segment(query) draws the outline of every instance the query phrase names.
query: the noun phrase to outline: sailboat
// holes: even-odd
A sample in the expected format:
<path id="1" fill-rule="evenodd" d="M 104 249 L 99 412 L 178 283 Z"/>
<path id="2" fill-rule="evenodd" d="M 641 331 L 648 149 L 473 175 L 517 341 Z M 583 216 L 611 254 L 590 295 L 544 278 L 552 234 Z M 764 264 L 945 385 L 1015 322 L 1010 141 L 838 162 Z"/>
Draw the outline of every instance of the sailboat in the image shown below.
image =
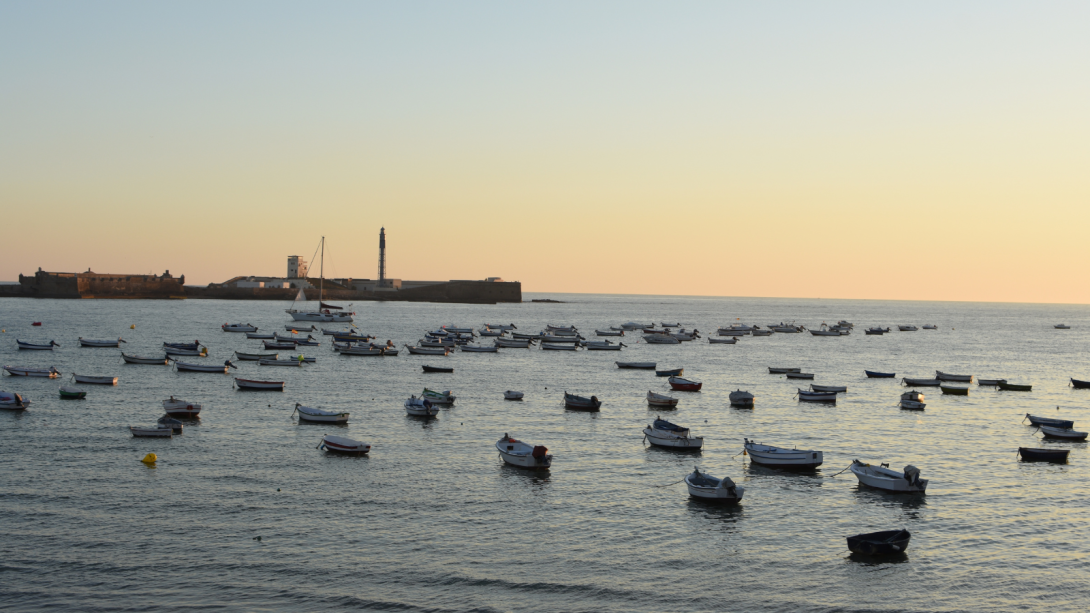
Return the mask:
<path id="1" fill-rule="evenodd" d="M 340 312 L 344 308 L 327 304 L 322 301 L 324 290 L 324 243 L 325 237 L 323 236 L 321 242 L 321 262 L 320 271 L 319 302 L 317 310 L 302 310 L 296 308 L 296 303 L 307 301 L 304 290 L 300 288 L 291 308 L 285 311 L 296 321 L 319 322 L 352 322 L 355 312 Z"/>

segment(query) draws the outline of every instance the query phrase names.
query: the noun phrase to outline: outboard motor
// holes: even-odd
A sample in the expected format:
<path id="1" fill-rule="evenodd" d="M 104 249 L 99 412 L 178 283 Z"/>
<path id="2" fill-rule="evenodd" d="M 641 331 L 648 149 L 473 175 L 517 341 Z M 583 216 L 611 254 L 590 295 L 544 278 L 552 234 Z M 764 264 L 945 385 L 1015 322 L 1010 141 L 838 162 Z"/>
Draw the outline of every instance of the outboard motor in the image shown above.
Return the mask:
<path id="1" fill-rule="evenodd" d="M 736 488 L 736 484 L 728 477 L 723 477 L 720 482 L 719 488 L 727 490 L 731 496 L 737 496 Z"/>
<path id="2" fill-rule="evenodd" d="M 920 478 L 920 470 L 916 467 L 912 465 L 909 465 L 904 468 L 904 477 L 910 486 L 918 487 Z"/>
<path id="3" fill-rule="evenodd" d="M 546 447 L 538 445 L 533 448 L 531 456 L 539 460 L 544 459 L 548 451 Z"/>

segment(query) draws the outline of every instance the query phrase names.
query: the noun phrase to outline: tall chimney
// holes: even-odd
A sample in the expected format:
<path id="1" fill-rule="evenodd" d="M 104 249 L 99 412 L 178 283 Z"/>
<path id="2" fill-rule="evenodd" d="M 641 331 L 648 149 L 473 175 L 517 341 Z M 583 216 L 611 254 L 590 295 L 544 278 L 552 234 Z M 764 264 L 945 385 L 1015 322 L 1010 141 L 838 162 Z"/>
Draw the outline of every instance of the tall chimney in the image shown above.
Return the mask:
<path id="1" fill-rule="evenodd" d="M 380 284 L 384 281 L 386 276 L 385 235 L 384 226 L 380 230 L 379 258 L 378 279 Z"/>

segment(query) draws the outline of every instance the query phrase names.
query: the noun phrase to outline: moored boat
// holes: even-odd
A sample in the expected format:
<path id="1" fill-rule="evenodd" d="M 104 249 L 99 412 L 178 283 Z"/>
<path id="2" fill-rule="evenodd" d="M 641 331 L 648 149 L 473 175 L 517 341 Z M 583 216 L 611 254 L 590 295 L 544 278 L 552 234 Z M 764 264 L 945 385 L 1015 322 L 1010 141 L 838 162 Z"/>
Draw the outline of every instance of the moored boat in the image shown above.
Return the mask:
<path id="1" fill-rule="evenodd" d="M 1072 378 L 1070 380 L 1071 384 L 1074 388 L 1081 389 L 1090 389 L 1090 381 L 1079 380 Z"/>
<path id="2" fill-rule="evenodd" d="M 681 340 L 673 336 L 662 334 L 650 334 L 643 337 L 644 342 L 651 344 L 680 344 Z"/>
<path id="3" fill-rule="evenodd" d="M 541 350 L 556 351 L 574 351 L 578 350 L 578 346 L 575 344 L 563 344 L 549 343 L 543 341 L 540 346 Z"/>
<path id="4" fill-rule="evenodd" d="M 768 367 L 769 373 L 772 374 L 801 373 L 801 368 L 772 367 Z"/>
<path id="5" fill-rule="evenodd" d="M 802 389 L 798 389 L 797 396 L 800 401 L 817 402 L 822 402 L 835 403 L 837 400 L 837 393 L 833 392 L 816 392 Z"/>
<path id="6" fill-rule="evenodd" d="M 60 388 L 59 393 L 61 399 L 82 399 L 86 397 L 87 392 L 77 388 L 65 386 Z"/>
<path id="7" fill-rule="evenodd" d="M 847 393 L 847 386 L 839 386 L 819 385 L 811 384 L 810 388 L 811 391 L 820 392 Z"/>
<path id="8" fill-rule="evenodd" d="M 25 398 L 20 394 L 12 392 L 8 392 L 0 391 L 0 409 L 9 410 L 21 410 L 25 409 L 31 404 L 30 400 Z"/>
<path id="9" fill-rule="evenodd" d="M 444 356 L 448 355 L 450 351 L 450 347 L 427 347 L 406 345 L 406 347 L 412 355 L 440 355 Z"/>
<path id="10" fill-rule="evenodd" d="M 155 426 L 130 426 L 130 431 L 133 437 L 172 438 L 174 428 L 157 425 Z"/>
<path id="11" fill-rule="evenodd" d="M 814 373 L 788 372 L 783 375 L 788 379 L 805 380 L 810 380 L 814 379 Z"/>
<path id="12" fill-rule="evenodd" d="M 708 337 L 709 344 L 737 344 L 737 338 L 720 338 Z"/>
<path id="13" fill-rule="evenodd" d="M 1073 428 L 1074 424 L 1073 420 L 1066 420 L 1050 418 L 1032 415 L 1027 413 L 1023 421 L 1024 422 L 1027 418 L 1032 426 L 1048 426 L 1056 428 Z"/>
<path id="14" fill-rule="evenodd" d="M 753 407 L 754 403 L 754 396 L 752 393 L 738 389 L 728 395 L 730 405 L 734 406 L 749 407 Z"/>
<path id="15" fill-rule="evenodd" d="M 998 389 L 1004 391 L 1015 391 L 1028 392 L 1032 391 L 1032 385 L 1012 384 L 1003 381 L 1003 382 L 998 383 Z"/>
<path id="16" fill-rule="evenodd" d="M 1070 440 L 1084 440 L 1088 437 L 1088 432 L 1077 431 L 1071 428 L 1059 428 L 1041 425 L 1039 428 L 1041 432 L 1046 438 L 1050 438 Z"/>
<path id="17" fill-rule="evenodd" d="M 1054 325 L 1055 330 L 1056 329 L 1062 329 L 1066 330 L 1067 329 L 1071 329 L 1071 326 L 1064 324 L 1058 324 Z"/>
<path id="18" fill-rule="evenodd" d="M 371 449 L 371 445 L 351 438 L 332 435 L 324 435 L 322 440 L 318 448 L 326 451 L 348 455 L 363 455 L 368 453 Z"/>
<path id="19" fill-rule="evenodd" d="M 900 331 L 917 331 L 918 329 L 916 326 L 912 325 L 898 325 L 899 332 Z"/>
<path id="20" fill-rule="evenodd" d="M 211 364 L 207 365 L 188 363 L 174 360 L 175 367 L 178 371 L 199 372 L 227 373 L 230 368 L 236 368 L 229 360 L 222 365 L 215 365 Z"/>
<path id="21" fill-rule="evenodd" d="M 168 346 L 164 346 L 164 352 L 169 356 L 186 356 L 207 357 L 207 348 L 203 347 L 199 349 L 195 348 L 184 348 Z"/>
<path id="22" fill-rule="evenodd" d="M 80 336 L 78 340 L 81 347 L 102 348 L 119 347 L 121 343 L 126 342 L 122 338 L 114 339 L 97 340 L 93 339 L 85 339 Z"/>
<path id="23" fill-rule="evenodd" d="M 428 373 L 454 373 L 454 367 L 435 367 L 427 365 L 422 365 L 423 372 Z"/>
<path id="24" fill-rule="evenodd" d="M 948 382 L 972 382 L 973 378 L 973 375 L 959 375 L 947 373 L 940 371 L 936 371 L 936 375 L 935 378 L 941 381 Z"/>
<path id="25" fill-rule="evenodd" d="M 938 326 L 933 324 L 926 324 L 922 326 L 922 329 L 927 330 L 938 330 Z"/>
<path id="26" fill-rule="evenodd" d="M 655 419 L 652 424 L 647 426 L 643 431 L 645 439 L 653 446 L 689 450 L 700 450 L 703 445 L 703 437 L 692 437 L 689 429 L 660 418 Z"/>
<path id="27" fill-rule="evenodd" d="M 966 387 L 941 385 L 940 388 L 943 394 L 952 395 L 961 395 L 965 396 L 969 395 L 969 388 Z"/>
<path id="28" fill-rule="evenodd" d="M 272 340 L 276 337 L 274 333 L 246 333 L 246 338 L 256 340 Z"/>
<path id="29" fill-rule="evenodd" d="M 412 396 L 404 402 L 406 412 L 410 415 L 421 417 L 432 417 L 438 414 L 439 409 L 428 400 L 423 398 L 419 398 Z"/>
<path id="30" fill-rule="evenodd" d="M 422 393 L 421 398 L 426 399 L 434 405 L 453 405 L 456 399 L 456 398 L 450 390 L 440 392 L 425 388 Z"/>
<path id="31" fill-rule="evenodd" d="M 649 405 L 663 407 L 676 407 L 679 401 L 678 399 L 665 395 L 655 393 L 649 390 L 646 398 Z"/>
<path id="32" fill-rule="evenodd" d="M 31 368 L 23 367 L 3 366 L 3 369 L 13 376 L 39 377 L 46 378 L 58 378 L 61 374 L 54 366 L 47 369 L 43 368 Z"/>
<path id="33" fill-rule="evenodd" d="M 277 359 L 260 359 L 258 363 L 262 366 L 273 366 L 296 367 L 300 367 L 305 363 L 301 360 L 295 360 L 289 359 L 285 360 Z"/>
<path id="34" fill-rule="evenodd" d="M 900 397 L 900 405 L 902 409 L 915 410 L 923 410 L 926 406 L 923 401 L 924 399 L 924 394 L 913 390 L 902 393 Z"/>
<path id="35" fill-rule="evenodd" d="M 518 440 L 506 433 L 497 442 L 495 446 L 501 457 L 506 464 L 519 467 L 543 470 L 551 467 L 552 455 L 545 446 L 529 444 Z"/>
<path id="36" fill-rule="evenodd" d="M 162 401 L 163 408 L 167 415 L 174 417 L 194 418 L 198 416 L 203 406 L 198 403 L 194 403 L 181 399 L 171 397 Z"/>
<path id="37" fill-rule="evenodd" d="M 107 385 L 116 385 L 119 377 L 113 376 L 105 376 L 85 375 L 73 374 L 73 377 L 76 383 Z"/>
<path id="38" fill-rule="evenodd" d="M 257 332 L 258 328 L 250 324 L 244 324 L 240 323 L 232 324 L 225 323 L 220 327 L 224 332 L 249 333 Z"/>
<path id="39" fill-rule="evenodd" d="M 19 340 L 17 338 L 17 345 L 19 350 L 47 350 L 52 351 L 54 346 L 59 347 L 61 346 L 51 339 L 48 343 L 36 343 Z"/>
<path id="40" fill-rule="evenodd" d="M 465 345 L 460 347 L 460 352 L 477 353 L 494 353 L 498 352 L 498 348 L 494 346 L 490 347 Z"/>
<path id="41" fill-rule="evenodd" d="M 889 327 L 884 328 L 878 327 L 873 327 L 865 330 L 865 335 L 882 335 L 891 331 Z"/>
<path id="42" fill-rule="evenodd" d="M 846 537 L 848 549 L 854 554 L 873 556 L 896 555 L 903 554 L 908 547 L 911 535 L 909 531 L 902 529 L 869 533 Z"/>
<path id="43" fill-rule="evenodd" d="M 910 465 L 906 466 L 903 472 L 899 472 L 889 469 L 887 463 L 879 466 L 863 463 L 856 459 L 850 467 L 851 472 L 856 476 L 860 484 L 895 493 L 924 493 L 929 480 L 920 478 L 920 470 Z"/>
<path id="44" fill-rule="evenodd" d="M 803 450 L 782 448 L 774 446 L 759 444 L 745 437 L 744 442 L 744 448 L 748 456 L 753 463 L 768 467 L 802 469 L 812 469 L 821 466 L 823 462 L 823 452 L 816 450 Z"/>
<path id="45" fill-rule="evenodd" d="M 320 423 L 343 424 L 348 422 L 350 414 L 349 412 L 324 410 L 305 406 L 297 403 L 293 412 L 299 414 L 299 420 L 314 423 Z"/>
<path id="46" fill-rule="evenodd" d="M 274 360 L 278 359 L 278 353 L 262 353 L 258 354 L 252 353 L 246 353 L 235 351 L 234 353 L 239 360 L 246 361 Z"/>
<path id="47" fill-rule="evenodd" d="M 652 370 L 655 369 L 657 364 L 654 362 L 625 362 L 617 361 L 616 364 L 619 369 L 648 369 Z"/>
<path id="48" fill-rule="evenodd" d="M 676 368 L 678 369 L 664 370 L 656 370 L 656 376 L 660 377 L 664 377 L 679 376 L 683 375 L 684 368 Z"/>
<path id="49" fill-rule="evenodd" d="M 772 336 L 774 331 L 772 330 L 756 330 L 756 329 L 751 332 L 752 336 L 757 337 L 763 337 Z"/>
<path id="50" fill-rule="evenodd" d="M 686 476 L 685 480 L 689 494 L 693 498 L 708 502 L 713 502 L 725 504 L 736 504 L 741 500 L 744 494 L 744 486 L 738 486 L 728 477 L 719 479 L 705 473 L 701 473 L 698 468 L 694 468 L 694 472 Z"/>
<path id="51" fill-rule="evenodd" d="M 864 372 L 868 378 L 894 378 L 896 373 L 890 373 L 874 371 L 865 370 Z"/>
<path id="52" fill-rule="evenodd" d="M 1066 463 L 1069 455 L 1069 450 L 1065 449 L 1031 448 L 1023 447 L 1019 447 L 1018 450 L 1022 460 L 1029 461 L 1042 461 L 1054 463 Z"/>
<path id="53" fill-rule="evenodd" d="M 122 352 L 121 356 L 125 363 L 145 365 L 165 365 L 169 363 L 169 357 L 165 355 L 162 357 L 154 357 L 129 355 Z"/>
<path id="54" fill-rule="evenodd" d="M 1006 383 L 1007 379 L 977 379 L 978 386 L 992 386 L 996 387 L 1000 385 L 1000 383 Z"/>
<path id="55" fill-rule="evenodd" d="M 241 390 L 268 391 L 283 391 L 286 383 L 282 381 L 272 381 L 244 379 L 235 377 L 234 381 L 235 385 Z"/>
<path id="56" fill-rule="evenodd" d="M 509 390 L 503 393 L 505 400 L 522 400 L 524 396 L 524 392 Z"/>
<path id="57" fill-rule="evenodd" d="M 693 392 L 698 391 L 702 388 L 702 382 L 694 381 L 680 377 L 674 376 L 668 379 L 668 382 L 673 390 L 678 391 L 689 391 Z"/>
<path id="58" fill-rule="evenodd" d="M 383 357 L 391 351 L 384 347 L 379 347 L 372 345 L 368 346 L 351 346 L 338 348 L 338 352 L 343 355 L 352 356 L 360 356 Z M 394 354 L 397 354 L 395 349 Z"/>
<path id="59" fill-rule="evenodd" d="M 909 378 L 902 378 L 903 385 L 915 387 L 937 387 L 941 386 L 941 381 L 937 379 Z"/>
<path id="60" fill-rule="evenodd" d="M 501 338 L 496 338 L 493 345 L 498 348 L 530 348 L 531 340 L 513 340 Z"/>
<path id="61" fill-rule="evenodd" d="M 588 398 L 570 394 L 564 391 L 564 402 L 566 407 L 572 409 L 592 411 L 599 411 L 602 403 L 595 395 Z"/>
<path id="62" fill-rule="evenodd" d="M 624 330 L 595 330 L 596 336 L 605 337 L 613 337 L 624 336 Z"/>
<path id="63" fill-rule="evenodd" d="M 157 420 L 158 427 L 163 428 L 170 428 L 173 434 L 183 434 L 184 426 L 183 422 L 168 415 L 164 415 Z"/>

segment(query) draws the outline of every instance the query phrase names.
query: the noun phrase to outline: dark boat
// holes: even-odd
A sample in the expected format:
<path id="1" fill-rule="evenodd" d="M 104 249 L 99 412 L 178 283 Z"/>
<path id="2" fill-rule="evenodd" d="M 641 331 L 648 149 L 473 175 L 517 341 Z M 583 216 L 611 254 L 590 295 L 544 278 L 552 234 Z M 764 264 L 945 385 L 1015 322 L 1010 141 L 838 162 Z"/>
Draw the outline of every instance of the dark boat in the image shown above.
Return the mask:
<path id="1" fill-rule="evenodd" d="M 865 373 L 868 378 L 894 378 L 896 373 L 887 373 L 865 370 Z"/>
<path id="2" fill-rule="evenodd" d="M 602 403 L 595 395 L 588 398 L 575 395 L 564 392 L 564 400 L 566 408 L 580 410 L 595 411 L 599 411 Z"/>
<path id="3" fill-rule="evenodd" d="M 1032 426 L 1047 426 L 1064 429 L 1070 429 L 1074 427 L 1074 423 L 1073 420 L 1065 420 L 1036 416 L 1027 413 L 1025 418 L 1023 419 L 1023 423 L 1027 418 Z"/>
<path id="4" fill-rule="evenodd" d="M 1023 461 L 1043 461 L 1055 463 L 1066 463 L 1069 452 L 1067 449 L 1059 450 L 1040 448 L 1033 448 L 1019 447 L 1018 451 Z"/>
<path id="5" fill-rule="evenodd" d="M 1004 382 L 998 382 L 998 390 L 1011 391 L 1021 391 L 1028 392 L 1032 390 L 1032 385 L 1025 385 L 1011 384 Z"/>
<path id="6" fill-rule="evenodd" d="M 426 365 L 422 365 L 423 372 L 428 373 L 453 373 L 455 368 L 449 367 L 435 367 Z"/>
<path id="7" fill-rule="evenodd" d="M 1070 380 L 1073 387 L 1080 389 L 1090 389 L 1090 381 L 1077 380 L 1072 377 Z"/>
<path id="8" fill-rule="evenodd" d="M 871 556 L 894 555 L 903 553 L 908 547 L 911 535 L 909 531 L 903 529 L 862 534 L 847 537 L 847 546 L 852 553 Z"/>
<path id="9" fill-rule="evenodd" d="M 669 370 L 656 370 L 656 376 L 660 377 L 681 376 L 684 370 L 682 367 L 677 369 Z"/>

